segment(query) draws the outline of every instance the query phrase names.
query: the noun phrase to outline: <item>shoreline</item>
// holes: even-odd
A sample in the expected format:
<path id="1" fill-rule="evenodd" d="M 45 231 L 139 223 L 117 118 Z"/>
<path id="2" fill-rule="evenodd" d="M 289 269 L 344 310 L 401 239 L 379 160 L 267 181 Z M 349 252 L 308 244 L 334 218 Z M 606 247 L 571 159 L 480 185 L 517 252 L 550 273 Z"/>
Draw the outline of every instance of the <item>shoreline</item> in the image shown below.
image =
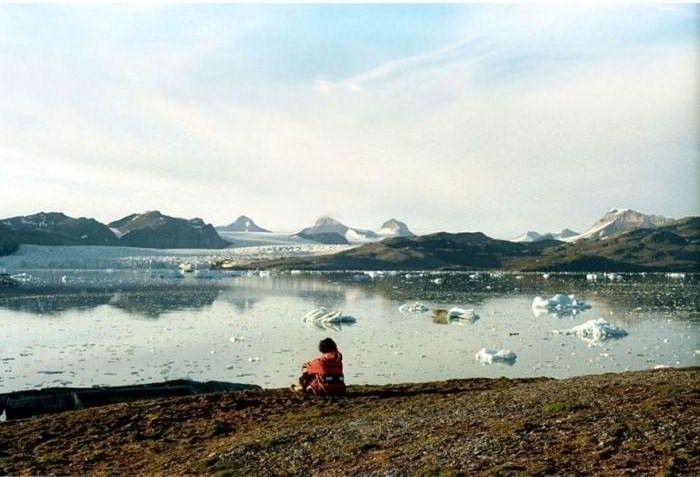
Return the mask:
<path id="1" fill-rule="evenodd" d="M 547 378 L 496 379 L 480 378 L 382 386 L 350 386 L 346 398 L 323 398 L 295 395 L 284 389 L 248 390 L 127 402 L 0 423 L 0 474 L 180 474 L 184 473 L 242 475 L 451 475 L 585 474 L 598 475 L 668 472 L 679 475 L 699 472 L 698 448 L 700 368 L 690 367 L 602 374 L 561 379 Z"/>

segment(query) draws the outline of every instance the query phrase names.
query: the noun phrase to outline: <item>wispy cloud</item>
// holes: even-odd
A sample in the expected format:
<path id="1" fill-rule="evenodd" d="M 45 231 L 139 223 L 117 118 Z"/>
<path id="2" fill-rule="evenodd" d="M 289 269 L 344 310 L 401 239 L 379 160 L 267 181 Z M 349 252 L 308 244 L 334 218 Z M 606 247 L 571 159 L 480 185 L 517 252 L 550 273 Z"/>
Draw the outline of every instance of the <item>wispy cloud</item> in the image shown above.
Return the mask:
<path id="1" fill-rule="evenodd" d="M 13 8 L 25 18 L 0 35 L 0 85 L 7 94 L 0 97 L 0 155 L 13 165 L 0 172 L 5 216 L 51 208 L 108 220 L 137 210 L 152 209 L 224 223 L 243 212 L 270 226 L 292 230 L 322 214 L 333 214 L 354 225 L 371 227 L 394 215 L 420 230 L 483 230 L 494 235 L 513 236 L 528 228 L 587 227 L 600 212 L 618 205 L 674 216 L 696 213 L 698 151 L 698 29 L 682 14 L 642 8 L 549 9 L 524 7 L 460 7 L 463 17 L 428 25 L 441 35 L 370 59 L 352 36 L 335 40 L 332 48 L 323 41 L 309 42 L 306 35 L 317 21 L 333 22 L 342 15 L 286 7 L 282 15 L 270 6 L 253 19 L 228 6 L 212 10 L 187 7 L 140 12 L 66 6 L 59 10 Z M 318 73 L 337 71 L 338 57 L 361 66 L 346 74 Z M 282 42 L 291 43 L 288 57 L 268 56 Z M 416 35 L 427 35 L 422 17 L 416 17 Z M 48 14 L 57 25 L 51 32 L 41 29 Z M 319 60 L 305 69 L 300 57 Z"/>

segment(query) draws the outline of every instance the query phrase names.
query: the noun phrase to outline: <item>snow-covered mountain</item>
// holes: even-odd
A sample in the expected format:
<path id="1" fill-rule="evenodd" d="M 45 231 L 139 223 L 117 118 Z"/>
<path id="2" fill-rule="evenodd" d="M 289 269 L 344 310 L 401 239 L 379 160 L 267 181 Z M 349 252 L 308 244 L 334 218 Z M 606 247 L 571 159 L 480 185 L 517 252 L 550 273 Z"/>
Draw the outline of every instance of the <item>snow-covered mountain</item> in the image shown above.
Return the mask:
<path id="1" fill-rule="evenodd" d="M 661 216 L 644 214 L 630 209 L 621 209 L 615 208 L 608 212 L 591 226 L 587 231 L 581 234 L 568 238 L 567 241 L 576 241 L 582 239 L 602 240 L 624 232 L 642 228 L 655 228 L 671 224 L 676 220 Z"/>
<path id="2" fill-rule="evenodd" d="M 380 228 L 377 232 L 378 235 L 384 237 L 397 237 L 416 236 L 409 229 L 405 223 L 393 218 L 382 224 Z"/>
<path id="3" fill-rule="evenodd" d="M 546 240 L 553 240 L 566 241 L 572 237 L 579 235 L 578 233 L 570 229 L 566 228 L 561 231 L 556 233 L 549 233 L 541 234 L 535 231 L 529 231 L 522 235 L 515 238 L 510 241 L 514 242 L 534 242 Z"/>
<path id="4" fill-rule="evenodd" d="M 244 215 L 240 215 L 235 221 L 228 225 L 224 226 L 217 227 L 217 230 L 229 232 L 257 232 L 270 233 L 270 231 L 259 226 L 250 218 Z"/>
<path id="5" fill-rule="evenodd" d="M 313 226 L 305 228 L 296 234 L 301 237 L 323 243 L 330 243 L 339 244 L 362 241 L 365 235 L 357 232 L 359 230 L 352 229 L 334 218 L 325 216 L 317 219 Z"/>
<path id="6" fill-rule="evenodd" d="M 317 220 L 313 226 L 305 228 L 297 234 L 301 237 L 326 243 L 365 243 L 380 240 L 388 237 L 409 236 L 415 235 L 408 228 L 406 224 L 395 219 L 391 219 L 383 223 L 379 230 L 375 232 L 371 230 L 358 228 L 350 227 L 331 217 L 322 217 Z"/>

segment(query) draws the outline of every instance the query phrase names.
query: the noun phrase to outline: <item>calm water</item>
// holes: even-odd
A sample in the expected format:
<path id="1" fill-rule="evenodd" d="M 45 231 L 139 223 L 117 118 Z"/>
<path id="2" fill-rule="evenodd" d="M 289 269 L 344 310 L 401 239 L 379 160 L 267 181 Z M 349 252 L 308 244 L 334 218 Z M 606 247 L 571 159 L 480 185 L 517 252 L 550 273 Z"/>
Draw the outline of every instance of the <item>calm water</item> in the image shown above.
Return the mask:
<path id="1" fill-rule="evenodd" d="M 698 277 L 671 278 L 660 275 L 626 275 L 620 279 L 589 282 L 584 275 L 563 275 L 433 274 L 405 273 L 370 277 L 364 274 L 285 275 L 269 277 L 216 275 L 210 279 L 175 278 L 171 271 L 29 271 L 20 289 L 0 291 L 0 392 L 55 386 L 83 386 L 146 383 L 182 378 L 252 383 L 267 387 L 284 387 L 295 380 L 301 363 L 315 355 L 318 341 L 328 335 L 336 339 L 344 355 L 347 383 L 397 383 L 483 376 L 490 377 L 567 376 L 652 368 L 659 366 L 700 366 Z M 629 332 L 625 338 L 590 344 L 575 336 L 553 334 L 551 330 L 564 329 L 601 317 Z M 535 314 L 530 306 L 535 295 L 550 297 L 556 293 L 577 294 L 592 307 L 576 315 Z M 418 300 L 430 308 L 473 307 L 481 319 L 471 322 L 433 320 L 431 312 L 402 314 L 398 306 Z M 306 325 L 301 317 L 321 305 L 354 317 L 357 323 L 328 329 Z M 513 350 L 518 358 L 513 364 L 480 364 L 474 356 L 483 347 Z"/>

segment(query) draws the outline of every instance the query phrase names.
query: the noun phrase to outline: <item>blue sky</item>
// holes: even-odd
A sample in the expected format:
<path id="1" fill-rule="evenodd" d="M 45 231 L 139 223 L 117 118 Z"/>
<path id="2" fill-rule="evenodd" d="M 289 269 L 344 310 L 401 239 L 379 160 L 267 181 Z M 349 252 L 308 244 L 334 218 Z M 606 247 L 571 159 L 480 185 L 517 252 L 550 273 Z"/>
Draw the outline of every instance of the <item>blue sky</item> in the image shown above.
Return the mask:
<path id="1" fill-rule="evenodd" d="M 372 228 L 395 216 L 421 232 L 480 230 L 497 237 L 512 237 L 526 230 L 584 229 L 610 208 L 623 207 L 675 217 L 699 214 L 700 147 L 698 141 L 700 23 L 697 5 L 556 6 L 458 5 L 174 5 L 168 6 L 0 5 L 0 157 L 1 217 L 52 210 L 109 221 L 136 211 L 157 209 L 172 215 L 202 218 L 220 225 L 246 213 L 268 229 L 295 230 L 328 213 L 352 226 Z"/>

